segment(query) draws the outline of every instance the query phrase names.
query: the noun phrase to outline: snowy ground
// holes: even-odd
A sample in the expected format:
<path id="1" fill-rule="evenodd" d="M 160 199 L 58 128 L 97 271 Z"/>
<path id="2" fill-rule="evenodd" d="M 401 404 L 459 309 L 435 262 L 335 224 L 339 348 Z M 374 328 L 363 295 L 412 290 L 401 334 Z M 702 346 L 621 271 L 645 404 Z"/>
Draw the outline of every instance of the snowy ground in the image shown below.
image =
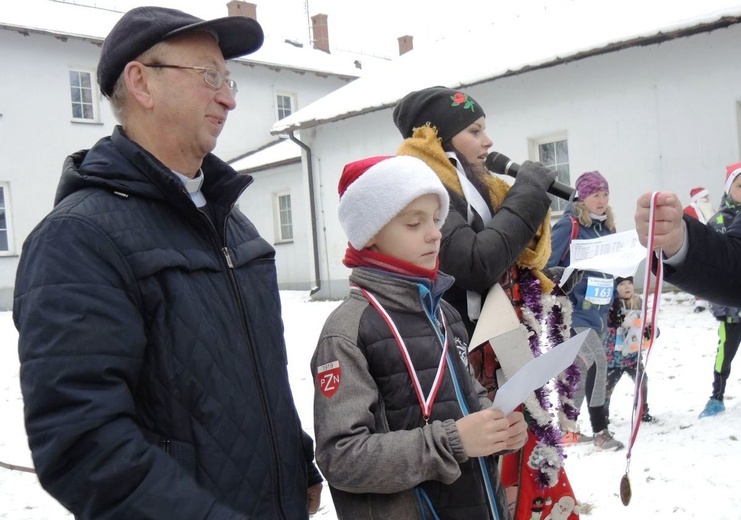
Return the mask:
<path id="1" fill-rule="evenodd" d="M 592 506 L 592 513 L 581 517 L 599 520 L 663 518 L 728 520 L 741 518 L 741 481 L 738 477 L 741 455 L 738 439 L 741 434 L 741 408 L 736 397 L 741 391 L 739 361 L 728 383 L 725 413 L 715 418 L 696 419 L 710 394 L 713 362 L 717 339 L 716 323 L 708 312 L 694 314 L 691 298 L 682 293 L 664 297 L 659 317 L 660 336 L 655 343 L 648 365 L 650 407 L 659 422 L 642 425 L 632 455 L 630 473 L 634 497 L 628 507 L 623 506 L 618 495 L 619 483 L 626 466 L 626 450 L 612 453 L 597 452 L 590 444 L 568 448 L 566 470 L 578 499 Z M 313 390 L 308 364 L 324 319 L 339 302 L 309 302 L 307 292 L 282 292 L 290 362 L 289 367 L 295 397 L 306 431 L 313 432 L 312 406 Z M 17 336 L 9 313 L 0 313 L 0 335 L 3 347 L 0 354 L 0 461 L 17 465 L 31 466 L 22 421 L 22 403 L 18 385 Z M 34 475 L 0 468 L 0 519 L 32 520 L 73 518 L 43 490 Z M 616 388 L 611 407 L 611 428 L 617 437 L 627 444 L 633 386 L 627 376 Z M 337 519 L 326 486 L 322 507 L 314 518 L 324 520 Z M 580 420 L 583 431 L 589 431 L 585 412 Z"/>

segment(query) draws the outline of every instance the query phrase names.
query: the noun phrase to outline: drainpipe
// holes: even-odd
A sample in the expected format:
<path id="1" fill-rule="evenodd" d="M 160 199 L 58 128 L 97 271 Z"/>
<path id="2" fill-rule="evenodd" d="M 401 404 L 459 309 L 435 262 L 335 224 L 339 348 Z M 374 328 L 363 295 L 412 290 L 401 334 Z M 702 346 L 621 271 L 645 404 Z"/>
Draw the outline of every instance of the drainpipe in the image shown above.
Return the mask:
<path id="1" fill-rule="evenodd" d="M 319 267 L 318 242 L 316 223 L 315 200 L 314 194 L 313 169 L 312 153 L 310 147 L 295 137 L 293 131 L 288 133 L 289 138 L 306 152 L 307 158 L 308 181 L 309 187 L 312 240 L 314 264 L 314 271 L 315 282 L 314 286 L 310 291 L 310 296 L 320 290 L 321 286 Z"/>

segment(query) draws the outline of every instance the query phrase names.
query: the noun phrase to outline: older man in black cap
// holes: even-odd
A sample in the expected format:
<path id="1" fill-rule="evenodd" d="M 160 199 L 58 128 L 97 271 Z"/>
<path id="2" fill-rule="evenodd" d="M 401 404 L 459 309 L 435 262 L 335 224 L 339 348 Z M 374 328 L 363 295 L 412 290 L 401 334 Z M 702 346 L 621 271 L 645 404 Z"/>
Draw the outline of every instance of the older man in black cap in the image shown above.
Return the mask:
<path id="1" fill-rule="evenodd" d="M 317 510 L 322 480 L 314 465 L 311 439 L 301 428 L 289 386 L 273 248 L 258 234 L 252 223 L 233 206 L 250 181 L 211 154 L 228 114 L 236 105 L 237 85 L 229 76 L 225 60 L 257 51 L 264 38 L 258 22 L 241 16 L 205 21 L 176 10 L 145 6 L 126 12 L 104 42 L 97 71 L 101 91 L 110 99 L 121 125 L 90 149 L 75 153 L 66 159 L 53 210 L 33 231 L 24 245 L 16 279 L 14 318 L 18 331 L 27 434 L 41 485 L 79 518 L 120 519 L 300 519 Z"/>

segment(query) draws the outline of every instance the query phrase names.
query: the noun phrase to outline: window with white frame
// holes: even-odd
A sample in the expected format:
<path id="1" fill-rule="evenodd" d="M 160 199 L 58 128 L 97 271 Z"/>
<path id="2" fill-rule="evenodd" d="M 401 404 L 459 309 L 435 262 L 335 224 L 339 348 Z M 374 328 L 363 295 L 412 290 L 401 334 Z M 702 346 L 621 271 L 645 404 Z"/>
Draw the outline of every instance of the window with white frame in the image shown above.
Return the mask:
<path id="1" fill-rule="evenodd" d="M 537 143 L 538 161 L 547 167 L 558 172 L 557 180 L 566 185 L 570 185 L 570 175 L 568 145 L 568 141 L 565 139 L 558 139 L 541 141 Z M 569 202 L 555 196 L 549 195 L 551 199 L 551 211 L 563 211 Z"/>
<path id="2" fill-rule="evenodd" d="M 280 92 L 276 94 L 276 98 L 277 118 L 279 120 L 284 118 L 292 114 L 295 109 L 296 105 L 295 95 L 290 93 Z"/>
<path id="3" fill-rule="evenodd" d="M 71 104 L 72 120 L 79 122 L 97 122 L 98 118 L 97 102 L 97 98 L 95 94 L 95 84 L 92 71 L 70 69 L 69 73 Z"/>
<path id="4" fill-rule="evenodd" d="M 277 215 L 276 224 L 276 242 L 291 242 L 293 238 L 292 211 L 291 204 L 291 196 L 289 192 L 275 194 L 275 206 Z"/>
<path id="5" fill-rule="evenodd" d="M 9 191 L 9 183 L 5 182 L 0 182 L 0 256 L 8 255 L 13 253 L 11 247 L 13 243 L 10 224 Z"/>

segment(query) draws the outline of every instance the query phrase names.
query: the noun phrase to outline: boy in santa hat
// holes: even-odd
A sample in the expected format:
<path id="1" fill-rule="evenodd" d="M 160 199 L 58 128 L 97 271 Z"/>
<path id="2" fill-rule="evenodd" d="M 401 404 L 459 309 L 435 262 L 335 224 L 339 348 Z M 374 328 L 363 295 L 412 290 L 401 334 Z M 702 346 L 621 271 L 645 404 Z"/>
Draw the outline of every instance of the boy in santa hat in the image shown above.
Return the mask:
<path id="1" fill-rule="evenodd" d="M 703 187 L 697 187 L 690 190 L 691 202 L 684 209 L 684 213 L 704 224 L 717 212 L 712 204 L 708 190 Z M 695 302 L 694 313 L 705 311 L 708 307 L 708 302 L 702 298 L 695 297 Z"/>
<path id="2" fill-rule="evenodd" d="M 711 396 L 702 412 L 700 413 L 699 418 L 717 415 L 725 410 L 723 401 L 726 383 L 730 374 L 731 364 L 737 352 L 741 338 L 741 308 L 729 307 L 722 306 L 710 303 L 710 311 L 719 322 L 717 351 L 713 371 L 713 390 Z M 724 187 L 724 194 L 719 211 L 708 221 L 707 225 L 720 233 L 724 234 L 741 210 L 741 162 L 727 166 L 726 179 Z"/>
<path id="3" fill-rule="evenodd" d="M 485 389 L 476 380 L 467 367 L 467 332 L 459 313 L 440 297 L 453 283 L 452 277 L 437 270 L 442 227 L 450 206 L 448 193 L 432 169 L 415 156 L 372 157 L 346 165 L 339 181 L 339 220 L 350 242 L 343 263 L 350 268 L 350 296 L 327 319 L 310 364 L 315 386 L 314 415 L 317 463 L 328 481 L 338 519 L 367 520 L 374 518 L 445 518 L 510 519 L 494 454 L 521 449 L 527 438 L 527 428 L 522 412 L 503 413 L 492 408 Z"/>

